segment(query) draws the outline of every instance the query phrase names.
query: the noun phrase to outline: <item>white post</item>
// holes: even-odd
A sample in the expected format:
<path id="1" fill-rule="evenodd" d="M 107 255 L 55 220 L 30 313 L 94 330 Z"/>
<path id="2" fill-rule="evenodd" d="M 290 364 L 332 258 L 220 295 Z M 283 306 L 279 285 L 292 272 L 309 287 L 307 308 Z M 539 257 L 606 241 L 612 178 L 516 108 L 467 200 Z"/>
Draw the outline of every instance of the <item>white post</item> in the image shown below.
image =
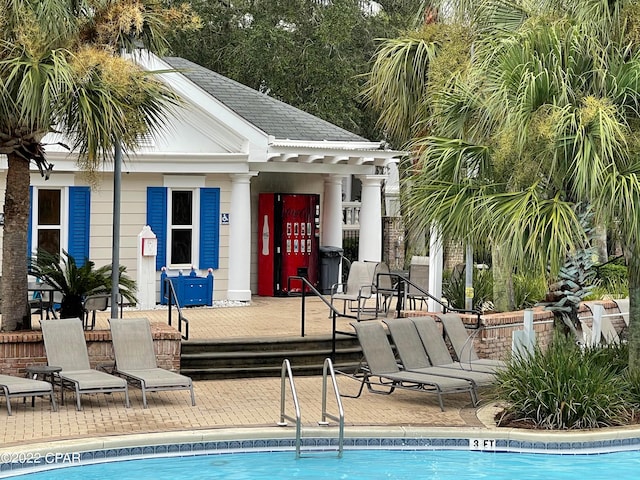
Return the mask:
<path id="1" fill-rule="evenodd" d="M 592 328 L 592 335 L 591 344 L 595 346 L 600 343 L 602 335 L 602 318 L 604 314 L 604 308 L 602 304 L 593 304 L 591 308 L 593 313 Z"/>
<path id="2" fill-rule="evenodd" d="M 512 352 L 516 355 L 523 357 L 532 355 L 534 353 L 535 339 L 535 332 L 533 328 L 533 310 L 527 308 L 524 312 L 523 330 L 517 330 L 512 333 Z"/>
<path id="3" fill-rule="evenodd" d="M 430 232 L 429 267 L 429 293 L 439 300 L 442 296 L 442 285 L 443 263 L 443 253 L 442 238 L 438 227 L 432 226 Z M 442 312 L 442 306 L 432 299 L 428 299 L 428 312 Z"/>
<path id="4" fill-rule="evenodd" d="M 228 300 L 251 301 L 250 278 L 251 246 L 251 213 L 250 178 L 256 174 L 230 174 L 232 181 L 229 224 L 229 275 L 227 295 Z"/>
<path id="5" fill-rule="evenodd" d="M 362 202 L 359 219 L 360 223 L 358 260 L 377 262 L 381 261 L 382 251 L 382 245 L 381 182 L 387 177 L 384 175 L 362 175 L 357 177 L 362 181 L 361 203 Z"/>
<path id="6" fill-rule="evenodd" d="M 156 304 L 156 274 L 157 238 L 149 226 L 146 224 L 138 235 L 137 262 L 137 307 L 141 310 L 152 310 Z"/>
<path id="7" fill-rule="evenodd" d="M 471 244 L 467 244 L 466 248 L 465 265 L 465 310 L 473 310 L 474 291 L 473 284 L 473 271 L 474 267 L 473 260 L 473 249 Z"/>

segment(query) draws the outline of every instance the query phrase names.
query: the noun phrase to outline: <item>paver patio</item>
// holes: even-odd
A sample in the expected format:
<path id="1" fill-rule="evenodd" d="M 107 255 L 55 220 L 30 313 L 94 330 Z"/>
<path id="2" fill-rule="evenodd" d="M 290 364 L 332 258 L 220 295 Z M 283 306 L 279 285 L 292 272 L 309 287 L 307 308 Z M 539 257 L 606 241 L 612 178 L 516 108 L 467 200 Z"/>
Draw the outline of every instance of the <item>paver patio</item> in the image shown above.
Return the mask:
<path id="1" fill-rule="evenodd" d="M 74 402 L 68 401 L 53 413 L 47 400 L 37 399 L 34 407 L 14 399 L 14 416 L 4 416 L 0 433 L 0 445 L 5 447 L 29 443 L 125 434 L 257 426 L 274 426 L 279 419 L 280 405 L 280 378 L 195 381 L 196 407 L 191 407 L 187 391 L 153 393 L 149 395 L 149 409 L 143 409 L 140 389 L 130 388 L 132 408 L 126 409 L 119 394 L 84 396 L 82 412 L 76 411 Z M 351 426 L 383 426 L 387 425 L 472 427 L 481 425 L 467 395 L 445 396 L 445 412 L 440 412 L 436 396 L 399 390 L 388 396 L 376 395 L 365 391 L 359 399 L 343 398 L 347 429 Z M 219 308 L 192 308 L 184 311 L 190 323 L 191 339 L 245 337 L 300 336 L 300 298 L 276 298 L 254 297 L 251 305 Z M 321 377 L 295 377 L 295 383 L 299 398 L 304 426 L 316 426 L 321 414 Z M 327 335 L 331 333 L 331 321 L 328 317 L 328 309 L 318 298 L 307 298 L 306 335 Z M 167 322 L 167 309 L 159 308 L 152 311 L 125 310 L 124 317 L 147 317 L 152 322 Z M 338 377 L 339 389 L 344 393 L 355 393 L 359 384 L 345 377 Z M 100 312 L 96 328 L 107 328 L 109 312 Z M 349 319 L 339 319 L 339 328 L 349 330 Z M 293 408 L 287 395 L 288 406 Z"/>

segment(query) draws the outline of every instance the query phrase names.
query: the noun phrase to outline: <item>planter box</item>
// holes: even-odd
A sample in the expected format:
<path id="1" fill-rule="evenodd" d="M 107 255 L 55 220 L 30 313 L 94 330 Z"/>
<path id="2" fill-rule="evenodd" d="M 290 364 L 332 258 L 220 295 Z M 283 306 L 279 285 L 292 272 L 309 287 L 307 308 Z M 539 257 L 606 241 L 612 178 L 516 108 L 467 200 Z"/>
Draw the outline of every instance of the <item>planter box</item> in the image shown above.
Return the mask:
<path id="1" fill-rule="evenodd" d="M 213 302 L 213 276 L 211 270 L 206 277 L 201 277 L 197 276 L 193 268 L 188 276 L 184 276 L 181 271 L 177 276 L 168 276 L 165 269 L 161 274 L 161 290 L 160 294 L 161 304 L 165 305 L 168 303 L 169 289 L 167 282 L 171 281 L 180 307 L 195 306 L 212 306 Z"/>

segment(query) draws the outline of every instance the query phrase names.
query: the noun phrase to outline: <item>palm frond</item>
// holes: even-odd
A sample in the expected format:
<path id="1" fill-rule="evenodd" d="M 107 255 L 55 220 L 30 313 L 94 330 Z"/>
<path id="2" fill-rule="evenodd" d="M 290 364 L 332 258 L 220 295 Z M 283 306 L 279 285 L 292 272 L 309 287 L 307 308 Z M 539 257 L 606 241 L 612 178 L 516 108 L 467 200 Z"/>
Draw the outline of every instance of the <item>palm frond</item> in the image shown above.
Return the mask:
<path id="1" fill-rule="evenodd" d="M 381 112 L 380 119 L 380 124 L 392 137 L 404 142 L 410 138 L 412 128 L 423 112 L 417 110 L 416 106 L 420 105 L 426 92 L 427 79 L 427 73 L 429 65 L 437 53 L 438 44 L 418 38 L 404 37 L 403 38 L 387 40 L 380 47 L 376 54 L 374 63 L 363 93 L 365 101 Z"/>
<path id="2" fill-rule="evenodd" d="M 517 264 L 526 265 L 528 261 L 544 267 L 549 265 L 552 275 L 557 273 L 568 253 L 583 245 L 586 239 L 573 203 L 563 200 L 560 194 L 552 198 L 546 198 L 543 190 L 539 189 L 539 185 L 533 185 L 529 188 L 518 192 L 502 193 L 486 197 L 484 208 L 491 213 L 493 226 L 491 235 L 500 245 L 507 245 L 510 249 L 509 255 Z"/>

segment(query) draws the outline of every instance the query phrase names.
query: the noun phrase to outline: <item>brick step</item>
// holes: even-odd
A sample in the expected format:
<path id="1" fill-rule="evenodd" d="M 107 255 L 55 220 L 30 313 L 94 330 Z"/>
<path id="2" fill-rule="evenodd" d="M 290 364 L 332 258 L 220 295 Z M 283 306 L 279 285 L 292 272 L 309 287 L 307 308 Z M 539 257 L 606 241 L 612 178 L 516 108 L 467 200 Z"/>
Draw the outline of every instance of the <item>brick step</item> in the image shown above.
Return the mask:
<path id="1" fill-rule="evenodd" d="M 290 359 L 293 371 L 299 375 L 312 375 L 321 374 L 324 359 L 331 356 L 331 337 L 322 337 L 271 339 L 239 339 L 216 341 L 190 341 L 182 343 L 181 372 L 195 379 L 242 378 L 257 376 L 280 376 L 283 359 Z M 340 336 L 336 341 L 335 369 L 339 365 L 347 368 L 355 368 L 363 356 L 357 339 L 349 336 Z"/>
<path id="2" fill-rule="evenodd" d="M 304 349 L 331 348 L 331 335 L 325 335 L 323 336 L 291 337 L 265 337 L 261 338 L 251 337 L 241 337 L 226 339 L 192 340 L 182 342 L 182 352 L 190 354 L 201 352 L 208 352 L 212 351 L 223 352 L 231 352 L 239 350 L 260 351 L 272 351 L 285 349 L 289 350 Z M 337 344 L 345 345 L 360 346 L 355 336 L 339 334 L 336 337 Z"/>

